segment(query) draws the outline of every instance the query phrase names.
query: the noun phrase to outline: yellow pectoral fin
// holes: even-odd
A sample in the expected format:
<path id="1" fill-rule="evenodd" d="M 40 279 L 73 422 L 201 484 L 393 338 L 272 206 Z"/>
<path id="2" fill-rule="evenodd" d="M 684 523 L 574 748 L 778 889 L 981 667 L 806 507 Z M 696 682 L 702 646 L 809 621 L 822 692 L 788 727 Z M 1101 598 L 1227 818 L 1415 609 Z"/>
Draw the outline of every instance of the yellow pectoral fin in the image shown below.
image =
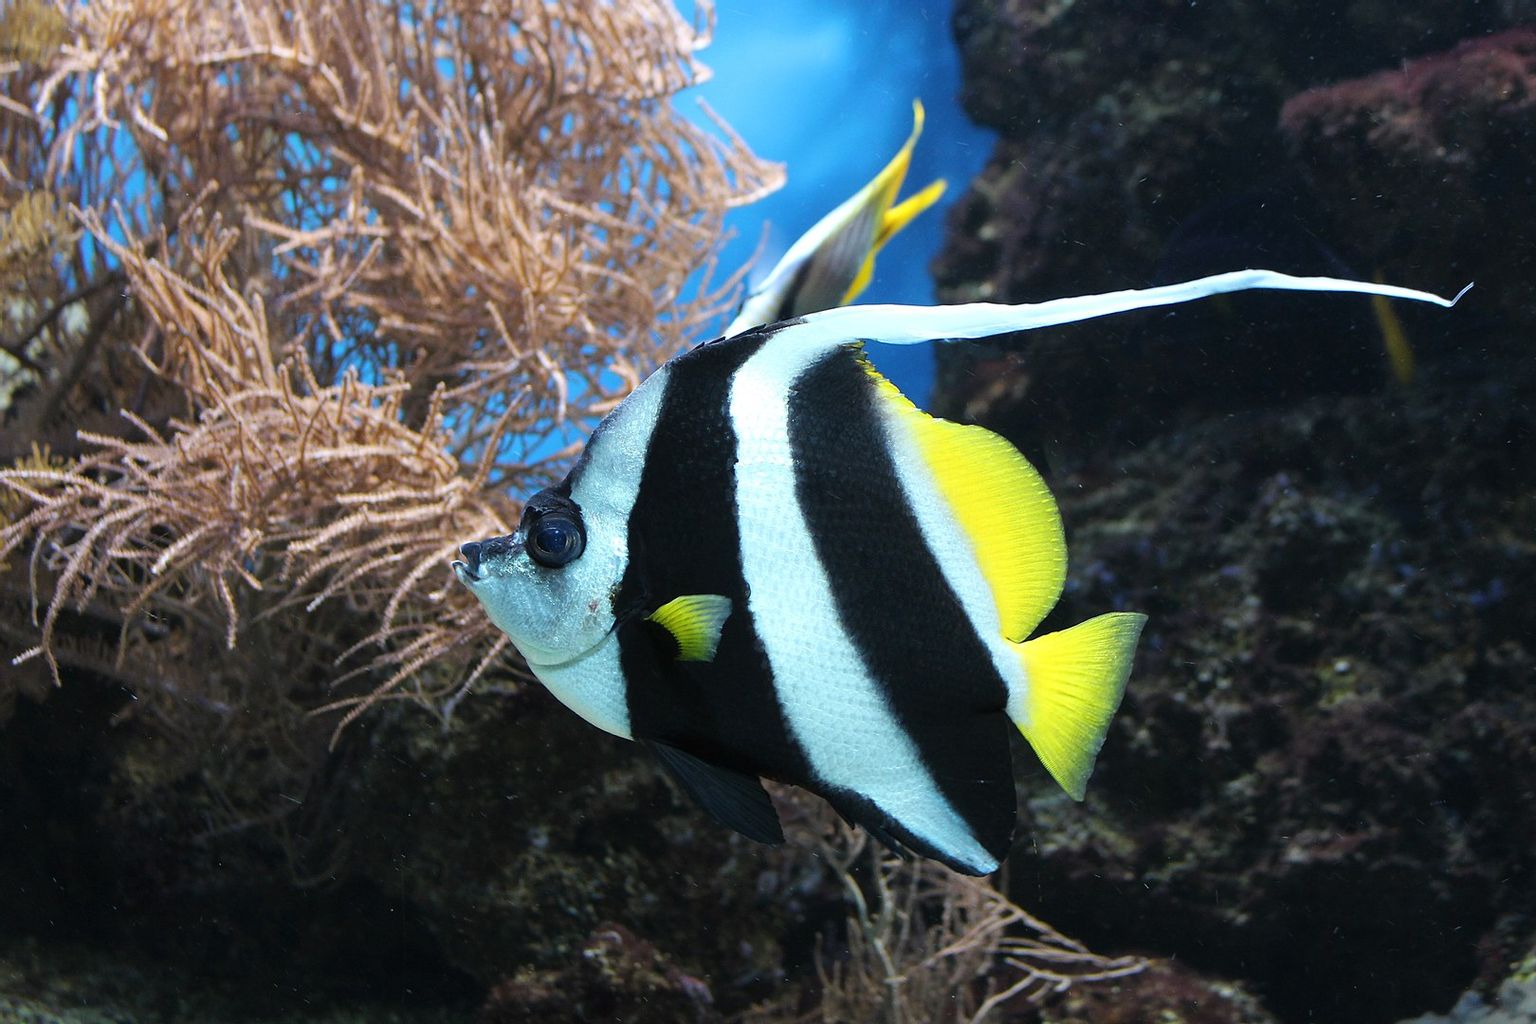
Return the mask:
<path id="1" fill-rule="evenodd" d="M 1028 679 L 1021 717 L 1014 720 L 1049 773 L 1075 801 L 1083 799 L 1087 783 L 1111 719 L 1122 698 L 1146 616 L 1135 613 L 1110 613 L 1091 619 L 1065 630 L 1044 635 L 1018 646 Z"/>
<path id="2" fill-rule="evenodd" d="M 719 595 L 684 595 L 671 600 L 646 617 L 668 631 L 678 644 L 678 661 L 707 662 L 714 659 L 722 629 L 732 610 L 730 598 Z"/>

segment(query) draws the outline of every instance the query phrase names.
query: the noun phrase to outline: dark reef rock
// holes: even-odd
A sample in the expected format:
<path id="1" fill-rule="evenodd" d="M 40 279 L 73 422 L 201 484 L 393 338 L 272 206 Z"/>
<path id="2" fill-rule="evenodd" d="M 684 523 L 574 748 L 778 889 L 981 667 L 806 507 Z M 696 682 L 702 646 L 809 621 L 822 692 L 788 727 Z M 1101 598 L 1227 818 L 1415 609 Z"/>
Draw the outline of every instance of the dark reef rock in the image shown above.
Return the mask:
<path id="1" fill-rule="evenodd" d="M 1205 978 L 1173 961 L 1152 961 L 1142 973 L 1104 984 L 1073 987 L 1060 1001 L 1044 1007 L 1039 1024 L 1142 1024 L 1155 1021 L 1161 1024 L 1275 1024 L 1275 1019 L 1241 985 Z"/>
<path id="2" fill-rule="evenodd" d="M 1536 1024 L 1536 948 L 1532 948 L 1523 960 L 1513 965 L 1513 969 L 1494 992 L 1469 991 L 1462 996 L 1448 1014 L 1425 1014 L 1402 1024 Z"/>
<path id="3" fill-rule="evenodd" d="M 1289 151 L 1341 234 L 1352 239 L 1369 266 L 1444 267 L 1479 283 L 1479 303 L 1527 324 L 1536 319 L 1536 243 L 1531 229 L 1536 211 L 1536 28 L 1525 28 L 1463 43 L 1450 51 L 1415 60 L 1398 69 L 1307 91 L 1290 99 L 1281 112 L 1280 124 Z"/>
<path id="4" fill-rule="evenodd" d="M 722 1019 L 713 1009 L 713 997 L 707 985 L 670 964 L 653 945 L 640 939 L 623 926 L 606 922 L 589 936 L 573 964 L 560 971 L 525 970 L 492 988 L 478 1019 L 480 1024 L 589 1024 L 610 1021 L 625 1024 L 673 1024 L 679 1022 L 714 1024 Z"/>
<path id="5" fill-rule="evenodd" d="M 1201 79 L 1233 84 L 1255 83 L 1261 88 L 1286 79 L 1332 80 L 1394 63 L 1404 55 L 1442 49 L 1462 38 L 1521 20 L 1518 11 L 1497 11 L 1475 0 L 1413 5 L 1383 0 L 1358 0 L 1334 5 L 1212 4 L 1162 0 L 1131 4 L 1107 0 L 957 0 L 953 25 L 964 65 L 963 100 L 973 119 L 1012 136 L 1020 126 L 1068 118 L 1086 109 L 1092 99 L 1148 80 L 1160 69 L 1181 74 L 1192 85 Z"/>
<path id="6" fill-rule="evenodd" d="M 778 885 L 778 851 L 758 846 L 715 825 L 672 788 L 640 747 L 596 732 L 539 689 L 518 695 L 467 701 L 447 731 L 423 713 L 400 717 L 377 737 L 372 756 L 356 767 L 352 867 L 417 909 L 453 962 L 489 986 L 524 969 L 557 969 L 586 954 L 593 929 L 612 921 L 705 959 L 690 966 L 704 977 L 736 980 L 739 991 L 716 983 L 718 998 L 742 1001 L 762 978 L 778 976 L 785 955 L 779 941 L 791 917 L 806 908 Z"/>
<path id="7" fill-rule="evenodd" d="M 1284 100 L 1304 88 L 1359 75 L 1508 24 L 1490 6 L 1468 2 L 1413 6 L 1365 1 L 1343 5 L 1191 4 L 1181 0 L 1134 5 L 1102 0 L 959 0 L 953 21 L 964 64 L 964 101 L 973 118 L 999 131 L 1002 140 L 990 163 L 957 209 L 951 241 L 935 270 L 948 300 L 993 299 L 1016 301 L 1144 283 L 1161 242 L 1174 227 L 1215 198 L 1271 175 L 1285 154 L 1274 123 Z"/>
<path id="8" fill-rule="evenodd" d="M 570 1019 L 640 1019 L 622 1008 L 639 1002 L 700 1011 L 648 1019 L 711 1020 L 705 992 L 731 1011 L 771 993 L 786 970 L 805 969 L 821 922 L 842 920 L 841 899 L 818 891 L 819 876 L 789 849 L 760 847 L 715 826 L 673 788 L 638 747 L 597 733 L 538 689 L 466 700 L 449 725 L 415 707 L 384 707 L 344 734 L 327 776 L 304 795 L 305 813 L 188 838 L 194 829 L 180 818 L 213 813 L 206 788 L 184 779 L 177 806 L 157 782 L 155 803 L 135 803 L 128 767 L 146 763 L 166 738 L 144 723 L 112 724 L 125 696 L 81 677 L 39 703 L 19 701 L 0 763 L 0 1021 L 15 1006 L 33 1010 L 98 1008 L 139 1024 L 230 1019 L 226 1007 L 298 1021 L 346 1020 L 344 1006 L 374 1006 L 358 1020 L 465 1020 L 490 987 L 501 983 L 501 1019 L 514 1019 L 505 982 L 580 974 L 587 1009 L 612 1004 L 618 1016 Z M 21 959 L 46 961 L 73 943 L 78 963 L 7 972 L 18 936 L 39 950 Z M 646 982 L 654 957 L 632 933 L 662 938 L 682 958 Z M 126 972 L 146 994 L 131 998 L 96 979 L 109 971 Z M 160 991 L 196 990 L 198 1011 L 159 1005 Z M 537 1019 L 557 1019 L 551 1002 Z"/>
<path id="9" fill-rule="evenodd" d="M 1389 321 L 1359 298 L 1243 296 L 942 351 L 936 410 L 1002 431 L 1041 463 L 1063 506 L 1073 557 L 1068 592 L 1047 628 L 1117 607 L 1151 614 L 1131 685 L 1082 808 L 1035 775 L 1025 780 L 1027 822 L 1010 862 L 1011 893 L 1022 905 L 1101 949 L 1136 949 L 1241 982 L 1283 1021 L 1385 1022 L 1450 1006 L 1470 984 L 1490 993 L 1536 932 L 1536 619 L 1526 598 L 1536 586 L 1536 362 L 1528 355 L 1536 327 L 1536 120 L 1536 33 L 1521 29 L 1457 44 L 1521 16 L 1508 5 L 1437 5 L 1137 5 L 961 0 L 956 16 L 971 112 L 1003 133 L 991 163 L 953 213 L 950 241 L 936 268 L 947 300 L 1024 300 L 1150 284 L 1245 266 L 1386 279 L 1450 292 L 1475 276 L 1479 286 L 1456 311 L 1397 310 L 1420 367 L 1411 387 L 1392 383 L 1385 352 Z"/>
<path id="10" fill-rule="evenodd" d="M 1022 301 L 1148 285 L 1250 265 L 1314 275 L 1373 277 L 1450 293 L 1475 277 L 1480 283 L 1457 329 L 1491 314 L 1535 328 L 1536 233 L 1530 231 L 1536 144 L 1527 29 L 1469 43 L 1432 57 L 1459 39 L 1505 28 L 1515 16 L 1481 4 L 1310 6 L 962 0 L 954 19 L 964 55 L 967 107 L 1002 135 L 989 163 L 951 213 L 950 237 L 934 268 L 944 301 Z M 1037 334 L 995 349 L 1021 361 L 1007 385 L 996 384 L 985 348 L 953 346 L 940 350 L 940 411 L 975 417 L 996 400 L 1002 411 L 1076 439 L 1140 440 L 1178 423 L 1185 412 L 1203 415 L 1320 393 L 1359 393 L 1388 377 L 1383 322 L 1367 299 L 1247 296 Z M 1421 364 L 1440 357 L 1445 322 L 1416 309 L 1398 311 Z M 1349 80 L 1420 57 L 1401 72 Z"/>
<path id="11" fill-rule="evenodd" d="M 1054 481 L 1068 526 L 1074 566 L 1067 594 L 1050 623 L 1067 624 L 1109 607 L 1151 613 L 1135 675 L 1082 809 L 1036 778 L 1028 782 L 1028 822 L 1011 861 L 1012 893 L 1021 904 L 1093 945 L 1142 949 L 1244 981 L 1284 1020 L 1386 1021 L 1443 1005 L 1510 950 L 1498 936 L 1528 936 L 1536 923 L 1536 632 L 1526 595 L 1536 586 L 1536 408 L 1536 366 L 1503 364 L 1500 379 L 1424 381 L 1411 395 L 1328 398 L 1211 419 L 1132 449 L 1100 454 Z"/>
<path id="12" fill-rule="evenodd" d="M 338 999 L 311 990 L 298 996 L 276 977 L 246 977 L 233 984 L 203 973 L 194 962 L 168 960 L 127 945 L 109 949 L 93 944 L 0 940 L 0 1022 L 7 1024 L 248 1024 L 462 1024 L 472 1016 L 474 1004 L 425 998 L 401 1001 L 389 993 L 354 992 Z"/>

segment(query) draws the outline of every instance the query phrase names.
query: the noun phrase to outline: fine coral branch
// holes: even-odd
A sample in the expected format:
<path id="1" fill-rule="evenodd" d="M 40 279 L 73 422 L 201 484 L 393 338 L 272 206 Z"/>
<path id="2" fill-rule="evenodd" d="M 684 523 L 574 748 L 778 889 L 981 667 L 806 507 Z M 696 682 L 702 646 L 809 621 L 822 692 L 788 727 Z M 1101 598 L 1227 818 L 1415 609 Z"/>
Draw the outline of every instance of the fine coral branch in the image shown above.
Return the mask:
<path id="1" fill-rule="evenodd" d="M 44 419 L 54 418 L 99 355 L 129 295 L 138 336 L 122 331 L 140 366 L 183 396 L 188 417 L 136 425 L 138 439 L 97 429 L 81 441 L 97 448 L 38 514 L 13 524 L 0 544 L 48 547 L 74 537 L 50 597 L 51 625 L 78 586 L 121 588 L 124 608 L 149 615 L 163 595 L 203 595 L 223 613 L 223 643 L 237 642 L 241 617 L 297 609 L 312 615 L 330 597 L 382 615 L 384 628 L 427 611 L 417 592 L 436 590 L 430 567 L 463 531 L 505 529 L 505 490 L 548 480 L 588 428 L 694 325 L 719 311 L 716 294 L 679 304 L 683 280 L 708 257 L 725 207 L 781 180 L 734 139 L 719 143 L 682 121 L 664 100 L 699 77 L 695 34 L 666 3 L 573 5 L 557 17 L 543 4 L 433 5 L 405 20 L 374 3 L 215 5 L 188 22 L 171 7 L 120 0 L 71 11 L 78 37 L 36 87 L 33 105 L 46 110 L 66 89 L 80 88 L 80 113 L 35 160 L 57 182 L 90 170 L 98 180 L 69 184 L 87 243 L 116 264 L 37 319 L 46 325 L 65 304 L 105 292 L 113 295 L 51 385 Z M 165 181 L 128 195 L 119 186 L 137 173 Z M 174 212 L 155 201 L 162 193 L 195 196 Z M 138 155 L 137 171 L 91 147 Z M 113 536 L 88 530 L 113 508 Z M 60 159 L 74 145 L 88 152 L 79 165 Z M 179 93 L 199 98 L 202 108 L 170 102 Z M 82 526 L 97 550 L 79 547 Z"/>

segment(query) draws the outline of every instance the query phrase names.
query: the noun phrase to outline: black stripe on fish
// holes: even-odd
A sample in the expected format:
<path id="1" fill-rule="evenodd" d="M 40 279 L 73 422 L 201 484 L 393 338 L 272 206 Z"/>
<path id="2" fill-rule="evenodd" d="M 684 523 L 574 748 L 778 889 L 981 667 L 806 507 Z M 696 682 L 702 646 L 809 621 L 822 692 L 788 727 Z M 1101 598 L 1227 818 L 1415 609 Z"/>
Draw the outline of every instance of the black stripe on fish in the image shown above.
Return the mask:
<path id="1" fill-rule="evenodd" d="M 769 322 L 781 321 L 795 315 L 795 311 L 802 291 L 805 287 L 815 261 L 813 256 L 804 261 L 795 270 L 790 283 L 784 293 Z"/>
<path id="2" fill-rule="evenodd" d="M 876 232 L 873 222 L 878 213 L 872 204 L 866 204 L 853 222 L 841 226 L 797 267 L 770 321 L 776 321 L 841 305 L 846 293 L 868 253 L 870 241 Z"/>
<path id="3" fill-rule="evenodd" d="M 806 262 L 811 273 L 800 284 L 799 299 L 807 311 L 831 308 L 843 304 L 846 294 L 870 250 L 870 244 L 875 235 L 876 219 L 879 215 L 874 203 L 866 203 L 853 221 L 840 227 L 831 240 L 832 245 L 819 250 Z"/>
<path id="4" fill-rule="evenodd" d="M 735 506 L 736 437 L 727 410 L 731 374 L 762 347 L 767 331 L 696 348 L 670 364 L 668 381 L 628 526 L 629 562 L 614 605 L 628 621 L 620 627 L 620 652 L 633 737 L 667 744 L 725 768 L 798 782 L 810 778 L 803 754 L 792 740 L 775 695 L 770 668 L 748 611 Z M 733 603 L 713 659 L 705 664 L 675 661 L 675 643 L 669 646 L 642 617 L 676 596 L 719 593 Z"/>
<path id="5" fill-rule="evenodd" d="M 1016 815 L 1005 688 L 989 652 L 931 552 L 899 480 L 879 413 L 876 380 L 864 368 L 855 349 L 844 347 L 822 359 L 799 377 L 791 391 L 788 423 L 795 468 L 797 498 L 829 581 L 842 623 L 868 669 L 883 688 L 892 711 L 914 743 L 938 787 L 987 850 L 1001 860 L 1008 851 Z M 946 859 L 895 821 L 884 823 L 915 849 Z"/>

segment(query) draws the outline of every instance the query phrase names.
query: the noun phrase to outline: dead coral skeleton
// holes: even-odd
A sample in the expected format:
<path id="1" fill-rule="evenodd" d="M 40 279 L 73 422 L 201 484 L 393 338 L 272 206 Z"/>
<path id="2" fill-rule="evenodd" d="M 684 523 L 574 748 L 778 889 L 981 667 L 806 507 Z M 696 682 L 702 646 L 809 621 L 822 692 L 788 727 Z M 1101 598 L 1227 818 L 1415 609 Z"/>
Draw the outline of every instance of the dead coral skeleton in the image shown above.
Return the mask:
<path id="1" fill-rule="evenodd" d="M 981 1024 L 1041 1003 L 1075 985 L 1138 974 L 1147 964 L 1139 957 L 1106 957 L 1092 952 L 1015 905 L 986 878 L 966 877 L 928 859 L 901 859 L 837 816 L 825 803 L 788 787 L 774 786 L 774 791 L 792 846 L 810 851 L 842 888 L 849 910 L 844 948 L 831 950 L 823 940 L 817 965 L 819 993 L 812 1011 L 801 1011 L 794 996 L 755 1008 L 743 1018 L 744 1024 L 776 1024 L 783 1021 L 823 1024 L 851 1021 L 878 1021 L 882 1024 Z"/>
<path id="2" fill-rule="evenodd" d="M 456 543 L 515 524 L 519 497 L 557 479 L 592 426 L 655 365 L 718 319 L 735 281 L 708 282 L 725 211 L 777 187 L 783 176 L 726 130 L 704 132 L 673 107 L 676 95 L 708 73 L 694 55 L 708 41 L 709 6 L 690 24 L 665 0 L 437 0 L 409 4 L 371 0 L 0 0 L 5 25 L 26 27 L 0 48 L 0 494 L 0 726 L 20 695 L 86 676 L 132 693 L 118 714 L 141 723 L 122 801 L 157 806 L 189 829 L 171 838 L 192 843 L 254 827 L 296 847 L 295 863 L 324 861 L 303 847 L 300 804 L 325 805 L 326 743 L 370 701 L 409 698 L 446 717 L 470 686 L 517 687 L 521 664 L 446 570 Z"/>
<path id="3" fill-rule="evenodd" d="M 435 3 L 131 0 L 41 5 L 34 1 L 7 10 L 43 27 L 0 71 L 0 194 L 12 194 L 10 221 L 35 225 L 68 202 L 79 237 L 0 339 L 7 355 L 30 362 L 37 378 L 10 410 L 3 455 L 13 460 L 39 438 L 74 459 L 66 470 L 19 467 L 0 473 L 0 487 L 24 505 L 0 529 L 0 563 L 24 551 L 39 611 L 33 645 L 6 658 L 68 660 L 75 645 L 60 633 L 67 609 L 115 625 L 123 654 L 166 630 L 215 643 L 237 667 L 242 627 L 260 618 L 346 640 L 330 684 L 361 676 L 378 692 L 436 697 L 466 685 L 505 650 L 443 569 L 456 541 L 507 529 L 519 495 L 557 477 L 589 428 L 651 368 L 718 315 L 730 288 L 694 284 L 720 237 L 723 211 L 775 188 L 782 176 L 731 135 L 701 132 L 672 108 L 671 97 L 706 74 L 693 55 L 708 35 L 662 0 L 626 3 L 444 0 Z M 89 325 L 67 334 L 53 330 L 69 307 Z M 6 250 L 35 240 L 8 231 Z"/>

